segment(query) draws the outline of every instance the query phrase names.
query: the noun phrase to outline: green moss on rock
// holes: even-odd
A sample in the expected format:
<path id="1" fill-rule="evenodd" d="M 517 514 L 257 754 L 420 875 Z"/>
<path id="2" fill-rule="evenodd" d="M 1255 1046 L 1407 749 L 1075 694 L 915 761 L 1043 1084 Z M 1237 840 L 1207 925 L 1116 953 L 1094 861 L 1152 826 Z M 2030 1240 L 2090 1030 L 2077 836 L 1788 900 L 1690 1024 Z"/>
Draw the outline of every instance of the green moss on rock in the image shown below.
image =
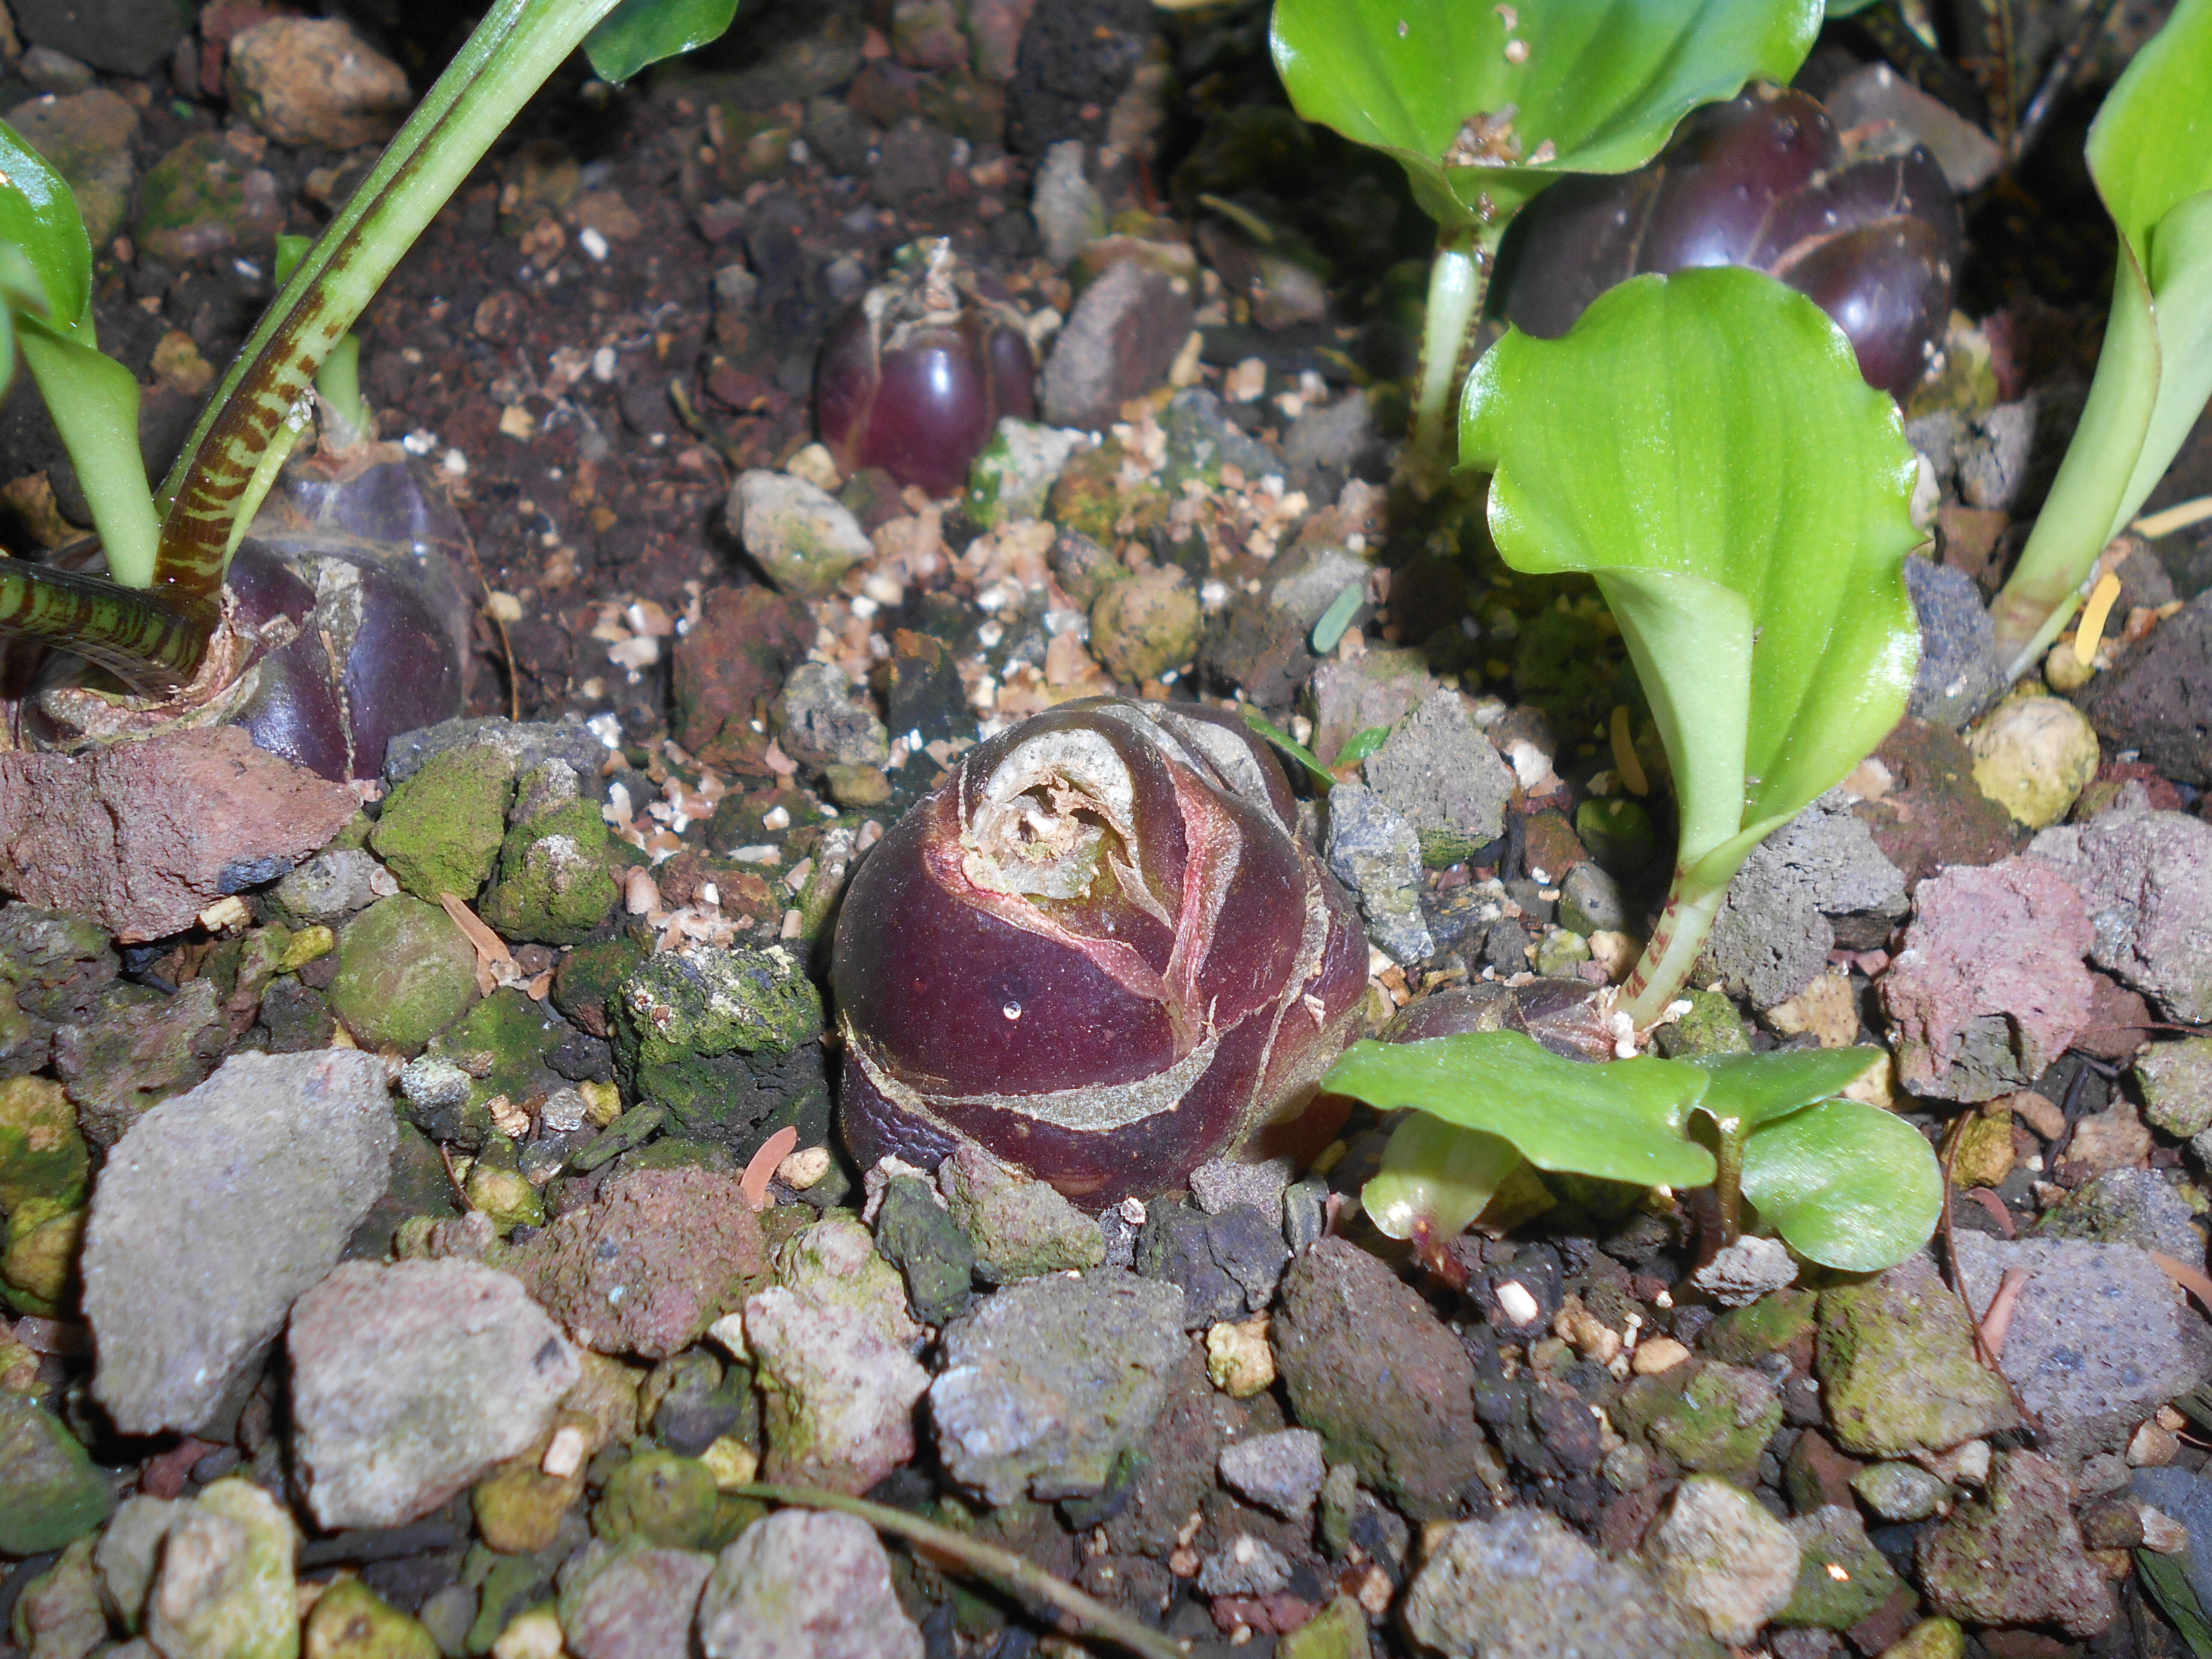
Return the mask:
<path id="1" fill-rule="evenodd" d="M 823 1031 L 823 1003 L 797 957 L 780 947 L 731 951 L 696 945 L 647 957 L 623 983 L 615 1000 L 615 1054 L 635 1094 L 665 1106 L 690 1133 L 723 1139 L 780 1109 L 793 1110 L 808 1094 L 827 1099 L 817 1050 L 807 1049 Z"/>
<path id="2" fill-rule="evenodd" d="M 2003 1378 L 1978 1363 L 1966 1311 L 1924 1257 L 1917 1257 L 1863 1283 L 1832 1288 L 1820 1293 L 1815 1365 L 1831 1427 L 1838 1443 L 1853 1453 L 1892 1458 L 1916 1449 L 1941 1449 L 2017 1424 L 2017 1415 Z"/>
<path id="3" fill-rule="evenodd" d="M 481 912 L 485 921 L 507 939 L 556 945 L 579 944 L 603 922 L 619 897 L 607 858 L 608 834 L 599 808 L 592 802 L 573 798 L 519 823 L 508 830 L 500 853 L 496 883 L 483 897 Z"/>
<path id="4" fill-rule="evenodd" d="M 115 1500 L 108 1483 L 85 1449 L 58 1419 L 20 1396 L 0 1390 L 0 1554 L 24 1558 L 58 1548 L 102 1524 L 113 1510 Z"/>
<path id="5" fill-rule="evenodd" d="M 429 758 L 416 773 L 392 788 L 368 842 L 407 892 L 434 903 L 446 892 L 471 901 L 493 868 L 506 836 L 506 814 L 514 793 L 514 760 L 495 745 L 477 744 L 443 750 Z"/>
<path id="6" fill-rule="evenodd" d="M 356 1038 L 368 1046 L 414 1054 L 479 1000 L 474 948 L 441 908 L 402 893 L 380 900 L 349 922 L 339 937 L 339 969 L 328 993 L 334 1011 Z"/>
<path id="7" fill-rule="evenodd" d="M 1783 1405 L 1776 1385 L 1762 1373 L 1731 1364 L 1697 1363 L 1694 1373 L 1681 1366 L 1659 1375 L 1637 1377 L 1624 1392 L 1612 1415 L 1622 1433 L 1640 1437 L 1655 1450 L 1687 1472 L 1714 1474 L 1747 1487 L 1754 1483 L 1760 1454 L 1782 1422 Z"/>

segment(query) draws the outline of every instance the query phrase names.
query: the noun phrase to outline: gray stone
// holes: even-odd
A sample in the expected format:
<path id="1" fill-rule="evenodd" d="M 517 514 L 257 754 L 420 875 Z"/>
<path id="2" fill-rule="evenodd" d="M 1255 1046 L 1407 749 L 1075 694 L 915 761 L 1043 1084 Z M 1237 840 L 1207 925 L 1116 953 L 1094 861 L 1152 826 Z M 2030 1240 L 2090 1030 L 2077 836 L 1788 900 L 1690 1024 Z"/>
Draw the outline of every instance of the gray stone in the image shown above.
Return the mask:
<path id="1" fill-rule="evenodd" d="M 158 66 L 191 26 L 194 12 L 188 0 L 15 0 L 13 9 L 16 28 L 25 40 L 65 53 L 103 72 L 143 77 Z"/>
<path id="2" fill-rule="evenodd" d="M 972 1143 L 963 1142 L 939 1169 L 939 1178 L 949 1212 L 972 1243 L 974 1272 L 989 1284 L 1002 1284 L 1048 1273 L 1096 1267 L 1104 1261 L 1104 1241 L 1097 1220 L 1083 1212 L 1049 1184 L 1026 1178 Z"/>
<path id="3" fill-rule="evenodd" d="M 1223 1449 L 1218 1464 L 1222 1481 L 1243 1497 L 1292 1521 L 1304 1518 L 1320 1493 L 1327 1469 L 1321 1436 L 1310 1429 L 1291 1429 L 1239 1440 Z"/>
<path id="4" fill-rule="evenodd" d="M 528 1451 L 548 1429 L 559 1402 L 582 1375 L 580 1355 L 513 1276 L 464 1259 L 344 1263 L 298 1303 L 288 1339 L 295 1448 L 311 1509 L 326 1528 L 398 1526 L 438 1507 L 498 1464 Z"/>
<path id="5" fill-rule="evenodd" d="M 1188 1178 L 1189 1189 L 1199 1207 L 1210 1215 L 1218 1215 L 1233 1206 L 1246 1205 L 1271 1213 L 1280 1208 L 1284 1192 L 1296 1171 L 1295 1161 L 1286 1156 L 1255 1163 L 1227 1158 L 1211 1161 L 1193 1170 Z"/>
<path id="6" fill-rule="evenodd" d="M 1684 1481 L 1646 1544 L 1646 1553 L 1663 1588 L 1675 1605 L 1696 1610 L 1717 1639 L 1744 1645 L 1791 1600 L 1799 1572 L 1800 1547 L 1792 1533 L 1741 1488 L 1717 1478 L 1695 1474 Z"/>
<path id="7" fill-rule="evenodd" d="M 1289 1255 L 1275 1212 L 1245 1205 L 1232 1206 L 1211 1218 L 1182 1205 L 1163 1200 L 1152 1202 L 1136 1245 L 1134 1264 L 1139 1274 L 1177 1285 L 1184 1293 L 1184 1327 L 1193 1330 L 1264 1310 L 1270 1302 Z"/>
<path id="8" fill-rule="evenodd" d="M 147 1112 L 112 1150 L 95 1188 L 82 1261 L 83 1305 L 99 1345 L 93 1393 L 126 1434 L 199 1427 L 266 1351 L 296 1297 L 322 1279 L 386 1184 L 398 1136 L 381 1059 L 354 1049 L 278 1055 L 235 1054 L 204 1084 Z"/>
<path id="9" fill-rule="evenodd" d="M 857 1517 L 787 1509 L 751 1525 L 721 1552 L 698 1603 L 697 1636 L 705 1659 L 922 1659 L 924 1646 L 920 1631 L 904 1613 L 892 1584 L 890 1559 L 872 1528 Z"/>
<path id="10" fill-rule="evenodd" d="M 1375 448 L 1379 441 L 1370 400 L 1364 390 L 1354 388 L 1332 401 L 1308 410 L 1293 421 L 1283 439 L 1284 460 L 1295 477 L 1322 467 L 1352 469 Z"/>
<path id="11" fill-rule="evenodd" d="M 1000 418 L 994 436 L 973 464 L 965 501 L 969 516 L 986 528 L 1042 516 L 1049 492 L 1072 455 L 1091 441 L 1085 433 L 1054 428 L 1008 416 Z"/>
<path id="12" fill-rule="evenodd" d="M 1985 133 L 1938 100 L 1899 76 L 1887 64 L 1875 62 L 1847 76 L 1824 95 L 1823 101 L 1839 131 L 1887 125 L 1905 140 L 1924 145 L 1942 170 L 1951 189 L 1960 196 L 1972 192 L 1994 175 L 2002 161 L 2002 151 Z"/>
<path id="13" fill-rule="evenodd" d="M 1835 943 L 1832 927 L 1819 908 L 1811 886 L 1769 844 L 1754 848 L 1730 883 L 1728 894 L 1692 976 L 1700 985 L 1718 979 L 1733 996 L 1747 996 L 1760 1009 L 1770 1008 L 1803 990 L 1820 973 Z"/>
<path id="14" fill-rule="evenodd" d="M 1162 384 L 1190 331 L 1193 307 L 1190 283 L 1135 258 L 1117 262 L 1085 289 L 1054 341 L 1042 377 L 1042 405 L 1045 419 L 1053 426 L 1102 429 L 1119 418 L 1121 404 Z"/>
<path id="15" fill-rule="evenodd" d="M 554 762 L 564 763 L 575 774 L 580 795 L 594 800 L 604 798 L 601 769 L 611 751 L 596 733 L 577 720 L 518 722 L 497 716 L 459 718 L 397 735 L 386 746 L 384 771 L 386 782 L 396 785 L 416 775 L 433 757 L 451 749 L 483 745 L 492 747 L 509 759 L 518 776 Z"/>
<path id="16" fill-rule="evenodd" d="M 1403 1619 L 1416 1639 L 1446 1654 L 1498 1659 L 1718 1659 L 1720 1648 L 1690 1626 L 1648 1575 L 1638 1566 L 1601 1555 L 1548 1512 L 1515 1507 L 1492 1521 L 1452 1525 L 1433 1545 L 1406 1595 Z"/>
<path id="17" fill-rule="evenodd" d="M 714 1557 L 692 1551 L 656 1547 L 617 1548 L 597 1539 L 562 1568 L 558 1610 L 566 1648 L 574 1659 L 658 1659 L 688 1653 L 696 1607 L 715 1565 Z"/>
<path id="18" fill-rule="evenodd" d="M 2212 823 L 2179 811 L 2122 809 L 2102 813 L 2087 823 L 2045 830 L 2031 842 L 2028 856 L 2057 867 L 2081 890 L 2095 931 L 2091 959 L 2151 1000 L 2167 1018 L 2190 1024 L 2212 1021 Z"/>
<path id="19" fill-rule="evenodd" d="M 2069 1482 L 2056 1464 L 2036 1454 L 2019 1451 L 1998 1454 L 1986 1497 L 1960 1508 L 1948 1521 L 1919 1533 L 1915 1549 L 1921 1588 L 1936 1611 L 1979 1625 L 2056 1624 L 2077 1638 L 2094 1636 L 2110 1627 L 2116 1612 L 2110 1585 L 2088 1557 L 2071 1510 Z"/>
<path id="20" fill-rule="evenodd" d="M 1628 927 L 1630 919 L 1625 900 L 1616 880 L 1595 861 L 1584 861 L 1570 871 L 1562 883 L 1559 921 L 1563 927 L 1584 935 L 1601 931 L 1620 931 Z"/>
<path id="21" fill-rule="evenodd" d="M 1107 216 L 1103 200 L 1085 175 L 1085 145 L 1079 140 L 1069 140 L 1048 146 L 1032 191 L 1031 209 L 1048 261 L 1063 270 L 1089 243 L 1107 234 Z"/>
<path id="22" fill-rule="evenodd" d="M 742 473 L 731 487 L 725 514 L 750 556 L 781 591 L 806 598 L 831 591 L 849 568 L 872 556 L 871 542 L 851 512 L 819 487 L 787 473 L 756 469 Z"/>
<path id="23" fill-rule="evenodd" d="M 1209 1596 L 1265 1597 L 1288 1589 L 1294 1569 L 1280 1551 L 1264 1540 L 1247 1533 L 1237 1533 L 1221 1547 L 1209 1553 L 1202 1562 L 1197 1584 L 1201 1593 Z"/>
<path id="24" fill-rule="evenodd" d="M 748 1300 L 744 1315 L 744 1340 L 757 1366 L 768 1443 L 765 1479 L 859 1494 L 914 1455 L 913 1407 L 929 1385 L 929 1378 L 902 1346 L 884 1334 L 868 1313 L 854 1307 L 812 1304 L 777 1285 Z"/>
<path id="25" fill-rule="evenodd" d="M 2190 1038 L 2179 1042 L 2157 1043 L 2138 1057 L 2134 1066 L 2134 1079 L 2143 1100 L 2143 1116 L 2148 1122 L 2179 1138 L 2192 1138 L 2212 1128 L 2212 1038 Z"/>
<path id="26" fill-rule="evenodd" d="M 1504 834 L 1504 809 L 1516 786 L 1516 777 L 1487 738 L 1476 728 L 1459 693 L 1440 686 L 1431 693 L 1363 766 L 1364 780 L 1389 808 L 1411 821 L 1428 862 L 1440 865 L 1455 862 Z"/>
<path id="27" fill-rule="evenodd" d="M 837 665 L 808 661 L 793 670 L 771 708 L 771 723 L 787 755 L 801 764 L 819 769 L 833 765 L 881 767 L 890 757 L 889 734 L 882 720 Z"/>
<path id="28" fill-rule="evenodd" d="M 2074 1238 L 2158 1251 L 2193 1267 L 2202 1266 L 2205 1255 L 2205 1237 L 2196 1225 L 2190 1203 L 2160 1170 L 2122 1167 L 2106 1171 L 2071 1194 L 2062 1205 L 2045 1212 L 2033 1234 L 2039 1238 Z"/>
<path id="29" fill-rule="evenodd" d="M 16 66 L 16 74 L 36 92 L 67 95 L 88 90 L 94 82 L 95 73 L 91 64 L 43 45 L 33 45 L 25 52 Z"/>
<path id="30" fill-rule="evenodd" d="M 1998 659 L 1994 627 L 1974 580 L 1963 570 L 1913 556 L 1905 560 L 1905 576 L 1918 619 L 1922 653 L 1908 710 L 1914 717 L 1956 729 L 1979 715 L 2005 688 L 2003 665 Z"/>
<path id="31" fill-rule="evenodd" d="M 2017 401 L 2002 404 L 1967 420 L 1967 434 L 1954 449 L 1960 495 L 1967 505 L 1978 508 L 2010 508 L 2021 494 L 2028 476 L 2038 424 L 2039 399 L 2032 394 Z"/>
<path id="32" fill-rule="evenodd" d="M 302 925 L 337 926 L 379 899 L 398 892 L 398 882 L 367 849 L 346 848 L 323 852 L 283 878 L 275 890 L 275 899 L 288 917 Z"/>
<path id="33" fill-rule="evenodd" d="M 1115 1270 L 1103 1270 L 1079 1277 L 1040 1278 L 1006 1288 L 945 1328 L 943 1370 L 928 1391 L 940 1456 L 948 1474 L 1000 1505 L 1026 1496 L 1045 1500 L 1094 1495 L 1103 1489 L 1117 1456 L 1142 1442 L 1167 1400 L 1166 1373 L 1184 1351 L 1182 1292 L 1177 1287 Z"/>
<path id="34" fill-rule="evenodd" d="M 1194 388 L 1176 393 L 1160 420 L 1167 444 L 1160 480 L 1173 499 L 1180 496 L 1184 483 L 1196 480 L 1212 488 L 1223 483 L 1225 467 L 1236 466 L 1246 483 L 1256 483 L 1263 476 L 1281 476 L 1284 465 L 1274 452 L 1229 420 L 1218 395 L 1206 388 Z"/>
<path id="35" fill-rule="evenodd" d="M 1985 1316 L 2007 1268 L 2020 1267 L 2028 1275 L 2017 1295 L 2000 1358 L 2003 1373 L 2041 1424 L 2037 1444 L 2050 1455 L 2069 1464 L 2089 1454 L 2122 1447 L 2136 1425 L 2162 1405 L 2212 1379 L 2212 1331 L 2145 1251 L 2127 1246 L 2064 1240 L 2002 1240 L 1963 1230 L 1955 1240 L 1961 1286 L 1978 1316 Z"/>
<path id="36" fill-rule="evenodd" d="M 46 95 L 9 109 L 7 119 L 25 143 L 36 151 L 69 183 L 95 251 L 103 250 L 127 222 L 136 173 L 131 146 L 139 125 L 138 111 L 116 93 L 101 86 L 65 96 Z M 60 0 L 72 11 L 78 8 L 71 0 Z M 93 4 L 85 9 L 106 10 L 105 4 Z"/>
<path id="37" fill-rule="evenodd" d="M 1944 1480 L 1913 1463 L 1904 1462 L 1881 1462 L 1862 1468 L 1851 1478 L 1851 1488 L 1877 1516 L 1893 1522 L 1923 1520 L 1934 1514 L 1950 1490 Z"/>
<path id="38" fill-rule="evenodd" d="M 1328 793 L 1327 859 L 1331 871 L 1355 895 L 1372 942 L 1401 963 L 1417 962 L 1431 954 L 1436 945 L 1421 912 L 1422 852 L 1412 822 L 1390 808 L 1373 789 L 1340 782 Z"/>

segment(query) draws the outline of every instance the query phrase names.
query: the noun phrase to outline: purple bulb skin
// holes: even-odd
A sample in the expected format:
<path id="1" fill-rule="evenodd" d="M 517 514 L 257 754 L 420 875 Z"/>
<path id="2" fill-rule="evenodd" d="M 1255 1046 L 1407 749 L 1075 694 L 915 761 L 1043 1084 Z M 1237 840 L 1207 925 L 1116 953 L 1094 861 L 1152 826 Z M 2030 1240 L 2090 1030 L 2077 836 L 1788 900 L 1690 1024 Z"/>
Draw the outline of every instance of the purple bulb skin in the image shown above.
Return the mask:
<path id="1" fill-rule="evenodd" d="M 983 296 L 969 273 L 944 256 L 927 276 L 896 271 L 850 307 L 833 327 L 817 362 L 816 408 L 818 434 L 847 473 L 876 466 L 939 499 L 965 488 L 970 467 L 1002 416 L 1033 417 L 1036 366 L 1033 351 L 1011 307 Z"/>
<path id="2" fill-rule="evenodd" d="M 831 969 L 845 1038 L 842 1131 L 864 1169 L 890 1154 L 928 1169 L 968 1141 L 1091 1208 L 1178 1187 L 1199 1164 L 1225 1155 L 1311 1157 L 1341 1126 L 1346 1102 L 1316 1094 L 1316 1081 L 1350 1036 L 1367 976 L 1365 938 L 1344 895 L 1297 832 L 1295 807 L 1275 760 L 1237 723 L 1211 709 L 1102 697 L 1062 705 L 969 750 L 944 786 L 902 819 L 862 862 L 843 904 Z"/>
<path id="3" fill-rule="evenodd" d="M 1510 322 L 1540 338 L 1563 335 L 1597 295 L 1633 275 L 1731 264 L 1764 270 L 1811 297 L 1850 337 L 1866 380 L 1902 399 L 1921 379 L 1947 327 L 1963 237 L 1960 215 L 1940 168 L 1924 149 L 1850 158 L 1832 120 L 1814 99 L 1792 90 L 1762 88 L 1693 112 L 1654 161 L 1626 175 L 1572 177 L 1539 196 L 1513 228 L 1503 311 Z"/>

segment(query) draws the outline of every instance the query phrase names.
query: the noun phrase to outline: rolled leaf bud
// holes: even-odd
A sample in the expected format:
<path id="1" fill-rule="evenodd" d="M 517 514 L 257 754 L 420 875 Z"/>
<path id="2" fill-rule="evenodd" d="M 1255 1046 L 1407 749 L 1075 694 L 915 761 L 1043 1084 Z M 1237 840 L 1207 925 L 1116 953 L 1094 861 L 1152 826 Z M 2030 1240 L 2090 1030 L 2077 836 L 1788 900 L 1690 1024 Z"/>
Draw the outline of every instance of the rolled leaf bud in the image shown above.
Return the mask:
<path id="1" fill-rule="evenodd" d="M 1366 981 L 1367 947 L 1355 913 L 1302 836 L 1280 767 L 1237 720 L 1205 708 L 1102 697 L 1062 704 L 967 752 L 947 781 L 886 835 L 860 867 L 843 902 L 832 970 L 844 1033 L 843 1133 L 864 1168 L 889 1153 L 930 1169 L 966 1139 L 1092 1207 L 1176 1187 L 1197 1164 L 1225 1154 L 1311 1156 L 1340 1127 L 1346 1102 L 1316 1102 L 1316 1083 L 1345 1043 Z"/>
<path id="2" fill-rule="evenodd" d="M 1959 211 L 1940 167 L 1922 146 L 1851 155 L 1821 105 L 1804 94 L 1766 86 L 1692 114 L 1657 159 L 1629 174 L 1571 178 L 1540 196 L 1521 216 L 1506 242 L 1504 312 L 1512 323 L 1540 338 L 1563 336 L 1597 295 L 1634 275 L 1727 264 L 1759 269 L 1811 297 L 1850 338 L 1867 382 L 1902 398 L 1923 377 L 1948 325 L 1962 237 Z"/>
<path id="3" fill-rule="evenodd" d="M 833 327 L 818 359 L 815 398 L 819 434 L 846 473 L 876 466 L 938 498 L 964 488 L 972 464 L 1005 415 L 1027 419 L 1034 414 L 1035 357 L 1018 311 L 985 291 L 986 285 L 939 240 L 905 251 L 913 257 L 860 298 Z"/>

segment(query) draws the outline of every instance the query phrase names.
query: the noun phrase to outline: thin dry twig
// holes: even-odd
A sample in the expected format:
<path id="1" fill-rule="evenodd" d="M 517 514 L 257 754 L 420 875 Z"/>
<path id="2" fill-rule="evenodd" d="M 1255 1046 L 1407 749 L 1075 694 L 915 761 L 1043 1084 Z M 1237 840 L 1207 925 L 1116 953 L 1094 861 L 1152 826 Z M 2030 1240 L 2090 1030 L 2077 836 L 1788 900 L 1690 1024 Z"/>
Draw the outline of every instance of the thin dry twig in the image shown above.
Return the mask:
<path id="1" fill-rule="evenodd" d="M 757 1212 L 767 1207 L 769 1184 L 776 1169 L 797 1147 L 799 1133 L 794 1125 L 787 1125 L 770 1136 L 754 1153 L 741 1176 L 740 1191 L 750 1208 Z"/>
<path id="2" fill-rule="evenodd" d="M 483 922 L 463 900 L 450 892 L 440 894 L 441 907 L 470 941 L 477 954 L 477 978 L 480 994 L 489 996 L 497 988 L 503 976 L 519 976 L 519 969 L 505 941 L 487 924 Z"/>
<path id="3" fill-rule="evenodd" d="M 2157 1251 L 2148 1251 L 2153 1261 L 2179 1285 L 2196 1299 L 2209 1313 L 2212 1313 L 2212 1279 L 2180 1261 Z"/>
<path id="4" fill-rule="evenodd" d="M 1983 1318 L 1981 1334 L 1993 1363 L 2000 1358 L 2012 1316 L 2021 1292 L 2029 1278 L 2026 1269 L 2012 1267 L 2004 1271 Z"/>
<path id="5" fill-rule="evenodd" d="M 747 1483 L 724 1488 L 731 1493 L 786 1504 L 849 1513 L 880 1529 L 921 1545 L 933 1560 L 945 1557 L 1002 1583 L 1018 1595 L 1048 1603 L 1075 1621 L 1079 1628 L 1097 1633 L 1145 1659 L 1187 1659 L 1176 1643 L 1106 1606 L 1017 1554 L 897 1510 L 831 1492 L 763 1483 Z"/>
<path id="6" fill-rule="evenodd" d="M 1942 1192 L 1939 1225 L 1949 1271 L 1949 1285 L 1968 1319 L 1978 1360 L 2002 1381 L 2017 1412 L 2024 1423 L 2039 1427 L 2039 1418 L 2030 1411 L 1999 1363 L 1998 1348 L 1991 1345 L 1966 1291 L 1959 1264 L 1952 1211 L 1954 1163 L 1963 1130 L 1972 1115 L 1969 1112 L 1955 1118 L 1947 1133 L 1941 1158 Z"/>

